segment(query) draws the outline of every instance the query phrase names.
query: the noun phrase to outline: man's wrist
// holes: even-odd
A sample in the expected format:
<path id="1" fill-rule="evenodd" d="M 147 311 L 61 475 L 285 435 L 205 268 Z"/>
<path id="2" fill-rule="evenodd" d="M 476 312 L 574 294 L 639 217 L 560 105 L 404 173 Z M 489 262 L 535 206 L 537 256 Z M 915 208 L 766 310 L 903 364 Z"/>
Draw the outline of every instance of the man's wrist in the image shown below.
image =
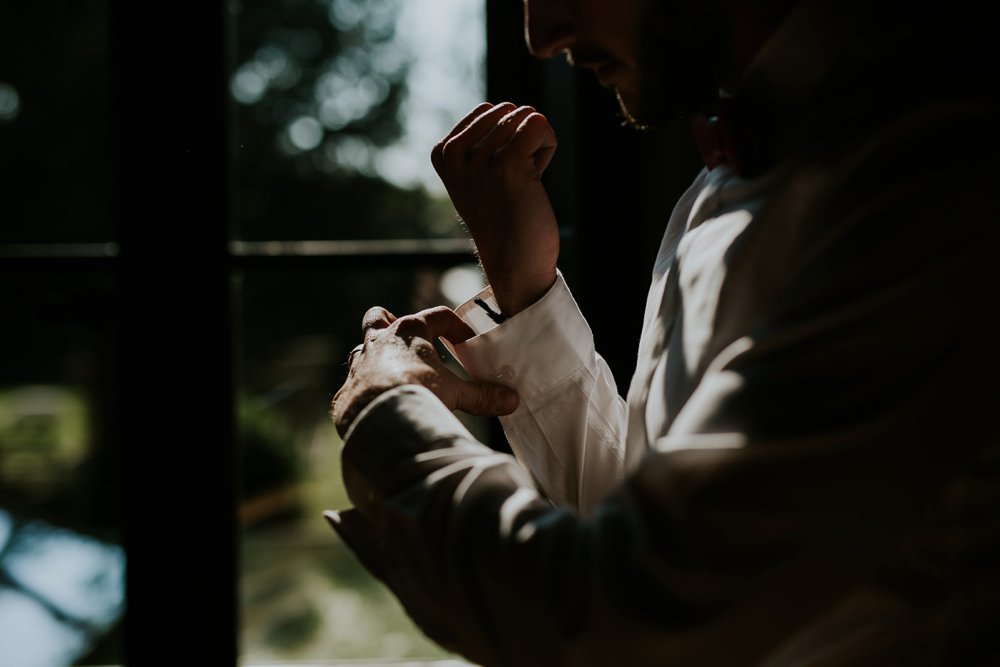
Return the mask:
<path id="1" fill-rule="evenodd" d="M 346 439 L 347 435 L 354 423 L 364 410 L 381 396 L 395 388 L 394 386 L 369 386 L 359 391 L 354 391 L 349 395 L 342 398 L 336 396 L 331 414 L 337 431 L 342 439 Z"/>
<path id="2" fill-rule="evenodd" d="M 507 319 L 526 309 L 544 297 L 555 283 L 557 274 L 554 268 L 551 272 L 537 278 L 529 283 L 522 281 L 516 287 L 506 287 L 501 285 L 499 291 L 496 284 L 491 283 L 493 290 L 494 299 L 500 310 L 496 314 L 502 319 Z"/>

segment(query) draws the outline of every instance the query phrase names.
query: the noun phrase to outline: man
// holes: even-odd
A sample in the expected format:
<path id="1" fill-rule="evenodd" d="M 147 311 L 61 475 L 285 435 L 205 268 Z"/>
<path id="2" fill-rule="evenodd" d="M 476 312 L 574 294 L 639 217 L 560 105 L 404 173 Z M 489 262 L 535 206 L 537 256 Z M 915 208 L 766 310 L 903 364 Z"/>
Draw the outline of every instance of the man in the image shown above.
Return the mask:
<path id="1" fill-rule="evenodd" d="M 653 270 L 635 374 L 623 400 L 558 269 L 558 233 L 540 178 L 556 147 L 556 136 L 541 113 L 511 104 L 481 105 L 436 147 L 432 159 L 475 241 L 490 288 L 455 312 L 440 308 L 398 318 L 376 306 L 363 319 L 364 342 L 351 354 L 349 378 L 333 400 L 332 415 L 344 439 L 344 479 L 355 508 L 327 517 L 364 563 L 389 586 L 430 638 L 482 665 L 997 665 L 1000 481 L 993 311 L 998 278 L 989 263 L 997 241 L 996 98 L 988 82 L 995 71 L 995 24 L 969 7 L 850 0 L 657 2 L 653 0 L 525 0 L 528 47 L 541 58 L 564 53 L 616 92 L 624 113 L 637 127 L 686 118 L 706 147 L 706 166 L 675 206 Z M 500 416 L 516 459 L 477 443 L 450 411 Z M 448 371 L 432 347 L 438 337 L 446 340 L 473 379 L 464 381 Z"/>

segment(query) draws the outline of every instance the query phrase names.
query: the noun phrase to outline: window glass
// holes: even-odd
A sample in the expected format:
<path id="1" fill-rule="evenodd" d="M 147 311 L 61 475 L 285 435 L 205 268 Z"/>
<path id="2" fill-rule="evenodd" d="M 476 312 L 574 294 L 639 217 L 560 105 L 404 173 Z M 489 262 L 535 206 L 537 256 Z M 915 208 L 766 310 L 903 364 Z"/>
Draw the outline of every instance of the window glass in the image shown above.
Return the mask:
<path id="1" fill-rule="evenodd" d="M 27 2 L 0 2 L 0 157 L 0 244 L 103 242 L 112 240 L 110 196 L 111 165 L 108 22 L 107 0 L 84 0 L 55 7 L 49 3 Z"/>
<path id="2" fill-rule="evenodd" d="M 91 273 L 83 275 L 52 271 L 6 270 L 0 273 L 0 300 L 8 326 L 0 327 L 0 665 L 32 665 L 107 664 L 122 661 L 119 625 L 124 606 L 124 556 L 121 539 L 116 452 L 106 427 L 112 407 L 107 403 L 110 363 L 113 346 L 113 320 L 110 309 L 110 280 Z"/>
<path id="3" fill-rule="evenodd" d="M 485 0 L 245 0 L 230 5 L 234 41 L 229 85 L 235 126 L 230 147 L 234 174 L 232 247 L 242 266 L 234 277 L 239 474 L 241 664 L 318 660 L 455 659 L 422 635 L 387 589 L 366 571 L 322 519 L 322 510 L 349 507 L 339 468 L 340 441 L 328 415 L 332 394 L 344 380 L 346 355 L 360 340 L 360 321 L 367 307 L 378 304 L 400 315 L 439 304 L 458 305 L 484 286 L 453 207 L 430 163 L 430 149 L 484 94 Z M 493 432 L 488 421 L 459 415 L 485 443 Z"/>
<path id="4" fill-rule="evenodd" d="M 463 236 L 452 208 L 428 159 L 432 147 L 484 94 L 485 0 L 281 0 L 272 2 L 246 0 L 232 7 L 235 39 L 230 87 L 236 125 L 232 148 L 236 171 L 234 195 L 235 241 L 285 240 L 443 238 Z"/>
<path id="5" fill-rule="evenodd" d="M 245 665 L 263 661 L 395 658 L 430 659 L 450 657 L 418 631 L 386 588 L 363 569 L 322 518 L 323 510 L 349 508 L 340 473 L 339 459 L 341 443 L 327 413 L 332 393 L 344 381 L 346 355 L 360 340 L 360 321 L 367 307 L 377 303 L 398 314 L 466 299 L 481 287 L 478 267 L 461 264 L 448 268 L 396 269 L 380 266 L 365 270 L 318 267 L 248 269 L 239 274 L 235 283 L 238 330 L 238 414 L 241 467 L 241 660 Z M 458 413 L 475 435 L 489 442 L 488 423 Z"/>

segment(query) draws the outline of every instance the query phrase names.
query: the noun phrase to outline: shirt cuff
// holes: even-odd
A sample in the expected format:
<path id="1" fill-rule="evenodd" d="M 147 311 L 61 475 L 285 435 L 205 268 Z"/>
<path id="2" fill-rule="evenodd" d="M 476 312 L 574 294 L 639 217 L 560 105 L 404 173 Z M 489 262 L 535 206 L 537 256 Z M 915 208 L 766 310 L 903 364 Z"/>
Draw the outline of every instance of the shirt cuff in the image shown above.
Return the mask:
<path id="1" fill-rule="evenodd" d="M 456 309 L 457 314 L 478 334 L 465 342 L 451 346 L 453 354 L 470 376 L 476 379 L 496 381 L 514 388 L 523 398 L 541 394 L 583 367 L 593 364 L 595 353 L 592 333 L 568 287 L 561 272 L 557 272 L 556 282 L 541 299 L 500 325 L 494 323 L 480 306 L 471 300 Z M 477 296 L 492 304 L 492 291 L 487 288 Z"/>

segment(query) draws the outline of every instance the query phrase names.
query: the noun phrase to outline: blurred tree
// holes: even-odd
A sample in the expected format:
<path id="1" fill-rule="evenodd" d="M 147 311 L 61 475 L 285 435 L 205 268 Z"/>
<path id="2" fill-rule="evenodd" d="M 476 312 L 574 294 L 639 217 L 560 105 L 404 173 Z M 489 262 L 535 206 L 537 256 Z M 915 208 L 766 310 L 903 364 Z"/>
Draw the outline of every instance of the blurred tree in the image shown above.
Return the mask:
<path id="1" fill-rule="evenodd" d="M 399 107 L 406 93 L 406 78 L 411 56 L 394 36 L 400 0 L 245 0 L 237 10 L 236 58 L 229 89 L 237 104 L 235 143 L 236 186 L 234 196 L 238 239 L 249 240 L 419 238 L 433 235 L 440 209 L 422 189 L 400 189 L 378 177 L 379 149 L 390 145 L 402 135 Z"/>

